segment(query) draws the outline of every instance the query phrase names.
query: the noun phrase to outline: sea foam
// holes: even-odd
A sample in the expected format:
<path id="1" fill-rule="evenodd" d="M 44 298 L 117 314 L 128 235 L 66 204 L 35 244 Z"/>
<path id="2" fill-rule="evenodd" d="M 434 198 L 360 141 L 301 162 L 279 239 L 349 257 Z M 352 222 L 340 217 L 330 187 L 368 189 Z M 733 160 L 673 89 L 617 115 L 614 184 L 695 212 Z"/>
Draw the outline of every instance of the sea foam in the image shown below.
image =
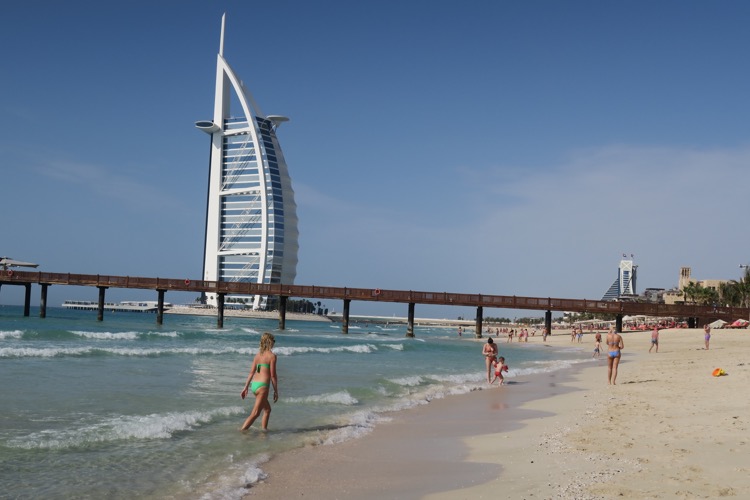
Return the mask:
<path id="1" fill-rule="evenodd" d="M 23 336 L 23 332 L 19 330 L 15 330 L 11 331 L 0 331 L 0 340 L 9 339 L 13 338 L 18 339 L 22 337 Z"/>
<path id="2" fill-rule="evenodd" d="M 176 432 L 192 430 L 197 427 L 210 422 L 216 418 L 238 414 L 244 411 L 242 407 L 226 407 L 208 411 L 186 412 L 173 412 L 162 414 L 139 415 L 114 417 L 95 423 L 77 428 L 65 429 L 49 429 L 9 440 L 6 444 L 10 447 L 28 449 L 62 449 L 86 446 L 90 444 L 134 439 L 139 440 L 168 439 Z"/>
<path id="3" fill-rule="evenodd" d="M 77 331 L 70 331 L 75 335 L 83 337 L 88 339 L 105 340 L 135 340 L 140 336 L 139 332 L 120 332 L 116 333 L 108 332 L 99 332 Z"/>
<path id="4" fill-rule="evenodd" d="M 352 397 L 347 391 L 339 391 L 339 392 L 301 397 L 287 398 L 284 402 L 302 404 L 337 404 L 350 406 L 358 404 L 359 402 L 356 398 Z"/>

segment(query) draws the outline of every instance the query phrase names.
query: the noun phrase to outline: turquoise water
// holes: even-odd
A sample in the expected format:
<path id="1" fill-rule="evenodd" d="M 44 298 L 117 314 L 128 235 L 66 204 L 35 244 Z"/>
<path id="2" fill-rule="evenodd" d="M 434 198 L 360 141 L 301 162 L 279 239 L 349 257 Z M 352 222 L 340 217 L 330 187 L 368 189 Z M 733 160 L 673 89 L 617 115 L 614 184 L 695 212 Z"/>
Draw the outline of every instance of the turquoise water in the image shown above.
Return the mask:
<path id="1" fill-rule="evenodd" d="M 166 315 L 162 326 L 156 326 L 154 314 L 106 313 L 103 323 L 96 321 L 96 313 L 49 308 L 46 319 L 23 317 L 21 307 L 0 306 L 0 491 L 11 498 L 168 498 L 173 497 L 238 498 L 247 491 L 244 487 L 263 478 L 263 463 L 276 453 L 303 445 L 336 443 L 365 434 L 389 412 L 407 409 L 452 394 L 462 393 L 486 387 L 481 345 L 458 337 L 455 329 L 415 327 L 416 339 L 405 338 L 406 326 L 354 325 L 347 336 L 341 333 L 341 324 L 287 321 L 287 331 L 278 332 L 278 321 L 227 317 L 224 329 L 216 329 L 215 317 Z M 274 406 L 267 434 L 255 427 L 244 434 L 236 431 L 250 411 L 252 400 L 242 401 L 239 396 L 263 331 L 276 334 L 280 399 Z M 508 380 L 560 369 L 591 358 L 577 349 L 555 350 L 535 344 L 507 344 L 500 342 L 500 350 L 510 368 Z"/>

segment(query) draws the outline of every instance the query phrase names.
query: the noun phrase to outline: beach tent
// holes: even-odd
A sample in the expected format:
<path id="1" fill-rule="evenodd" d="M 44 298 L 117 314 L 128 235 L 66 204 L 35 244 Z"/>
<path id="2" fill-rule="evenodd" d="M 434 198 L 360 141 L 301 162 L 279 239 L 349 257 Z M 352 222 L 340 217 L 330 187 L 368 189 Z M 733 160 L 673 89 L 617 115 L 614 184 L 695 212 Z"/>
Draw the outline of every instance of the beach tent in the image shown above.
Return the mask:
<path id="1" fill-rule="evenodd" d="M 709 324 L 710 327 L 715 329 L 719 329 L 724 327 L 727 323 L 726 321 L 719 319 Z"/>
<path id="2" fill-rule="evenodd" d="M 747 326 L 750 322 L 747 320 L 741 319 L 737 319 L 737 320 L 733 322 L 731 326 L 736 327 L 742 327 Z"/>

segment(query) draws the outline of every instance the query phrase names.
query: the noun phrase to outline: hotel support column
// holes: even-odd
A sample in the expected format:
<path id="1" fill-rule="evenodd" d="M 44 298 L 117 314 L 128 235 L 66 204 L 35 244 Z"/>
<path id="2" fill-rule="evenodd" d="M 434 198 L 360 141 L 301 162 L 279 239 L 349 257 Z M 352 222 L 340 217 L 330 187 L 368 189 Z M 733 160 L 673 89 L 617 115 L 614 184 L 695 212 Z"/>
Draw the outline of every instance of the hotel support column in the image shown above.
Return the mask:
<path id="1" fill-rule="evenodd" d="M 30 315 L 30 305 L 31 287 L 31 283 L 26 283 L 24 284 L 25 288 L 24 313 L 24 316 L 27 317 Z"/>
<path id="2" fill-rule="evenodd" d="M 342 333 L 348 334 L 349 324 L 349 315 L 350 305 L 351 299 L 344 299 L 343 307 L 342 324 Z"/>
<path id="3" fill-rule="evenodd" d="M 623 316 L 622 314 L 618 314 L 617 316 L 616 314 L 615 327 L 615 332 L 618 333 L 622 333 L 623 329 Z"/>
<path id="4" fill-rule="evenodd" d="M 49 284 L 44 284 L 44 282 L 41 286 L 40 309 L 40 318 L 46 318 L 47 298 L 47 291 Z"/>
<path id="5" fill-rule="evenodd" d="M 482 338 L 483 311 L 483 307 L 478 305 L 476 314 L 475 333 L 476 338 Z"/>
<path id="6" fill-rule="evenodd" d="M 545 327 L 547 330 L 548 335 L 552 335 L 552 312 L 549 310 L 545 312 Z"/>
<path id="7" fill-rule="evenodd" d="M 105 292 L 107 287 L 102 286 L 98 286 L 98 298 L 97 317 L 97 321 L 103 321 L 104 314 Z"/>
<path id="8" fill-rule="evenodd" d="M 224 324 L 224 309 L 225 293 L 217 293 L 217 307 L 218 311 L 217 320 L 217 328 L 223 328 Z"/>
<path id="9" fill-rule="evenodd" d="M 157 290 L 158 294 L 157 305 L 157 316 L 156 320 L 158 326 L 163 324 L 164 306 L 164 298 L 165 290 Z"/>
<path id="10" fill-rule="evenodd" d="M 414 321 L 415 303 L 411 302 L 408 305 L 408 318 L 407 331 L 406 336 L 414 338 Z"/>
<path id="11" fill-rule="evenodd" d="M 287 296 L 279 296 L 279 330 L 285 330 L 285 320 L 287 305 Z"/>

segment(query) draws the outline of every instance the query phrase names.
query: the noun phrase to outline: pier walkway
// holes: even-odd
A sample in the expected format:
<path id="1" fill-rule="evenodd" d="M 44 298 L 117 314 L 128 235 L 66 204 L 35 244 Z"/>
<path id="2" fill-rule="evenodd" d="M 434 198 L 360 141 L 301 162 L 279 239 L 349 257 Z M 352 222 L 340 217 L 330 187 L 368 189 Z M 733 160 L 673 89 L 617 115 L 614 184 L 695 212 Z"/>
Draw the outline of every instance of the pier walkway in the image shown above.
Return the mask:
<path id="1" fill-rule="evenodd" d="M 222 329 L 224 316 L 224 299 L 226 295 L 262 295 L 279 297 L 279 329 L 285 330 L 286 306 L 288 297 L 343 300 L 342 331 L 348 334 L 350 301 L 376 301 L 408 304 L 408 319 L 407 336 L 413 336 L 415 304 L 467 306 L 476 308 L 476 335 L 481 338 L 484 308 L 535 310 L 545 311 L 545 325 L 551 331 L 551 311 L 570 312 L 601 313 L 615 315 L 618 332 L 622 330 L 622 318 L 626 315 L 647 315 L 657 317 L 687 318 L 690 325 L 722 319 L 730 322 L 739 318 L 749 318 L 750 308 L 689 305 L 671 305 L 635 302 L 621 302 L 543 297 L 532 297 L 384 289 L 376 288 L 356 288 L 301 285 L 269 284 L 140 277 L 18 271 L 8 270 L 0 274 L 0 285 L 16 285 L 25 286 L 24 316 L 28 316 L 30 311 L 31 284 L 41 286 L 40 317 L 46 317 L 47 289 L 52 285 L 89 286 L 99 288 L 97 319 L 103 320 L 105 292 L 108 288 L 138 289 L 153 290 L 157 292 L 157 323 L 162 325 L 164 309 L 164 294 L 169 291 L 216 293 L 218 298 L 217 315 L 217 326 Z"/>

